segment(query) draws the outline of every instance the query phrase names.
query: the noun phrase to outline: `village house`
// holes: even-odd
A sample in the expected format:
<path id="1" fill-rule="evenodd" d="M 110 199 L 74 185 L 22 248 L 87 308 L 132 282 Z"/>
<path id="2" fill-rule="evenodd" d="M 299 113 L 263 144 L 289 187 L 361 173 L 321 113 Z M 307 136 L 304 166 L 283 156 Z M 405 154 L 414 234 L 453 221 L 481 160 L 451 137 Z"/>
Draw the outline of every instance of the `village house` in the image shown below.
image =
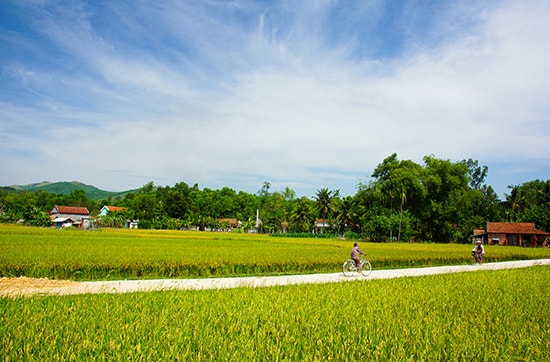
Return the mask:
<path id="1" fill-rule="evenodd" d="M 90 214 L 87 208 L 83 207 L 63 206 L 55 205 L 53 209 L 50 212 L 50 218 L 55 225 L 59 227 L 63 227 L 72 226 L 80 228 L 88 228 L 90 225 Z"/>
<path id="2" fill-rule="evenodd" d="M 223 231 L 231 231 L 232 229 L 239 228 L 242 226 L 242 222 L 235 218 L 218 218 L 217 220 L 218 224 L 220 224 L 222 232 Z"/>
<path id="3" fill-rule="evenodd" d="M 530 222 L 515 223 L 511 222 L 487 222 L 487 225 L 486 229 L 474 229 L 472 237 L 474 242 L 480 239 L 484 244 L 495 245 L 526 246 L 547 246 L 550 233 L 536 229 L 534 223 Z"/>
<path id="4" fill-rule="evenodd" d="M 105 216 L 110 213 L 123 211 L 129 209 L 126 207 L 122 207 L 116 206 L 106 205 L 101 208 L 99 214 L 98 213 L 98 217 Z M 125 223 L 125 227 L 128 228 L 132 229 L 136 229 L 138 228 L 139 220 L 133 220 L 127 219 Z"/>
<path id="5" fill-rule="evenodd" d="M 105 205 L 100 209 L 99 216 L 104 216 L 111 212 L 116 212 L 128 209 L 125 207 L 113 206 Z"/>
<path id="6" fill-rule="evenodd" d="M 325 229 L 329 228 L 331 225 L 329 220 L 327 219 L 317 219 L 315 223 L 315 224 L 313 232 L 316 233 L 323 233 Z"/>

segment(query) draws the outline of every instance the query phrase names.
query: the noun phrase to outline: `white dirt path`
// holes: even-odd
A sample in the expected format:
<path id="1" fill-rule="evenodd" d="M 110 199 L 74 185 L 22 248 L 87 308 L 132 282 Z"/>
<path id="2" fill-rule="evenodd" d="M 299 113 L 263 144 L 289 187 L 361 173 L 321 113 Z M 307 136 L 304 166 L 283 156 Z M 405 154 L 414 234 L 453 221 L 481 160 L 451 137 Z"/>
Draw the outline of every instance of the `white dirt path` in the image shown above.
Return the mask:
<path id="1" fill-rule="evenodd" d="M 98 281 L 82 282 L 60 281 L 45 279 L 19 278 L 0 278 L 0 297 L 13 297 L 39 295 L 60 295 L 139 292 L 174 290 L 188 290 L 219 289 L 243 287 L 266 287 L 270 286 L 315 283 L 326 283 L 407 277 L 486 270 L 492 270 L 522 268 L 540 265 L 550 266 L 550 259 L 531 260 L 489 263 L 478 265 L 463 265 L 417 268 L 403 269 L 373 270 L 369 277 L 356 276 L 352 277 L 346 277 L 341 273 L 272 276 L 220 278 L 186 279 L 125 280 L 117 281 Z"/>

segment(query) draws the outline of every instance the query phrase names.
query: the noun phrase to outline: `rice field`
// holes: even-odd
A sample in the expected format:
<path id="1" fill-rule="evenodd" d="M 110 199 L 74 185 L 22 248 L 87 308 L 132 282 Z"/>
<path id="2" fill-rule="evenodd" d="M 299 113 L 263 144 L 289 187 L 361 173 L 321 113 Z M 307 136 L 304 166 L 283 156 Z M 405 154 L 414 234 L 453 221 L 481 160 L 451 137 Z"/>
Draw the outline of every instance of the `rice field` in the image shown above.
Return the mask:
<path id="1" fill-rule="evenodd" d="M 499 271 L 485 271 L 424 277 L 261 288 L 245 288 L 218 290 L 153 292 L 147 293 L 36 297 L 0 299 L 0 353 L 4 361 L 85 360 L 273 361 L 364 361 L 373 360 L 396 361 L 544 361 L 550 356 L 550 304 L 549 293 L 550 267 L 538 267 Z"/>
<path id="2" fill-rule="evenodd" d="M 343 261 L 349 257 L 352 241 L 328 239 L 278 238 L 267 235 L 156 230 L 104 229 L 97 231 L 67 230 L 0 224 L 0 277 L 20 276 L 78 280 L 215 277 L 254 275 L 294 274 L 340 271 Z M 374 269 L 461 264 L 468 263 L 470 256 L 471 245 L 455 244 L 360 243 L 360 247 L 367 253 Z M 550 258 L 550 248 L 531 248 L 486 246 L 486 262 L 546 258 Z"/>

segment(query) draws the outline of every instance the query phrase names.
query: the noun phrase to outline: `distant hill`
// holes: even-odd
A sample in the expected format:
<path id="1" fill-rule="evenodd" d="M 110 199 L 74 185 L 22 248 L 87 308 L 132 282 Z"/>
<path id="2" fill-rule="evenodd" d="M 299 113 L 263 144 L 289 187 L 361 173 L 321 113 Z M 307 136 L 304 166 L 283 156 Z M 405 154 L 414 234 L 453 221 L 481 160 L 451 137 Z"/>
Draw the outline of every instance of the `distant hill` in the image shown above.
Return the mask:
<path id="1" fill-rule="evenodd" d="M 47 181 L 24 185 L 14 185 L 0 188 L 5 191 L 28 191 L 35 192 L 44 190 L 50 193 L 65 195 L 77 190 L 83 190 L 88 198 L 92 200 L 102 200 L 111 197 L 121 197 L 128 193 L 138 191 L 136 190 L 129 190 L 121 192 L 114 192 L 102 190 L 90 185 L 85 184 L 77 181 L 67 182 L 57 182 L 51 183 Z"/>

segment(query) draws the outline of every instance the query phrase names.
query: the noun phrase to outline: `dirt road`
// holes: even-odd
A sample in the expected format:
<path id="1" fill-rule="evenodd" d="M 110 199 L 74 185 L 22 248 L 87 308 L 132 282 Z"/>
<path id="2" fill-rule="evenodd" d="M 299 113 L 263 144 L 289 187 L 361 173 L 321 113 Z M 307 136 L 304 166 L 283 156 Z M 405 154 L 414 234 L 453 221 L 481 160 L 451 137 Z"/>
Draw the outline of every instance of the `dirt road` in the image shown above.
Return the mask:
<path id="1" fill-rule="evenodd" d="M 101 293 L 122 293 L 148 291 L 234 288 L 241 287 L 265 287 L 269 286 L 314 283 L 328 283 L 358 280 L 386 279 L 390 278 L 409 277 L 450 273 L 519 268 L 523 268 L 538 265 L 550 266 L 550 259 L 533 260 L 491 263 L 476 265 L 448 266 L 405 269 L 373 270 L 368 279 L 361 276 L 351 277 L 346 277 L 341 273 L 297 275 L 250 277 L 187 279 L 132 280 L 79 282 L 26 278 L 0 278 L 0 297 L 10 297 L 40 295 L 63 295 Z"/>

